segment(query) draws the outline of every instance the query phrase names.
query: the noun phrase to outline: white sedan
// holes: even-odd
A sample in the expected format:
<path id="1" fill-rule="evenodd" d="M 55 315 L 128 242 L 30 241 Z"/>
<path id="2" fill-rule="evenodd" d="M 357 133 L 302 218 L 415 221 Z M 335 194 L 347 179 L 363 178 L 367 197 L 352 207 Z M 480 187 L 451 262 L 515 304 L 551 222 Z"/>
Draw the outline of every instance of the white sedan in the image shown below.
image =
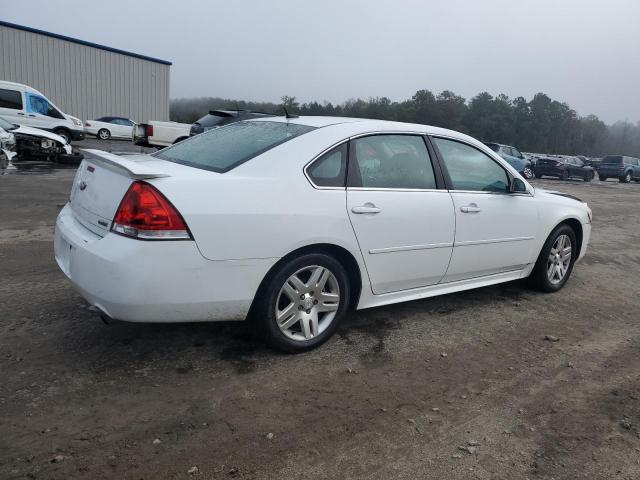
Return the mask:
<path id="1" fill-rule="evenodd" d="M 68 203 L 60 213 L 56 223 L 55 252 L 57 263 L 85 299 L 107 318 L 136 322 L 177 322 L 251 319 L 274 346 L 291 352 L 315 348 L 333 334 L 350 307 L 361 309 L 438 295 L 525 278 L 544 293 L 560 290 L 569 278 L 575 262 L 584 256 L 591 233 L 591 211 L 585 203 L 564 194 L 534 189 L 508 163 L 477 140 L 457 132 L 422 125 L 370 120 L 323 117 L 304 117 L 241 121 L 191 138 L 152 155 L 118 156 L 94 150 L 79 166 Z"/>
<path id="2" fill-rule="evenodd" d="M 85 121 L 84 130 L 86 134 L 95 136 L 102 140 L 107 140 L 111 138 L 121 138 L 132 139 L 133 129 L 136 124 L 133 120 L 122 117 L 101 117 L 97 119 Z"/>

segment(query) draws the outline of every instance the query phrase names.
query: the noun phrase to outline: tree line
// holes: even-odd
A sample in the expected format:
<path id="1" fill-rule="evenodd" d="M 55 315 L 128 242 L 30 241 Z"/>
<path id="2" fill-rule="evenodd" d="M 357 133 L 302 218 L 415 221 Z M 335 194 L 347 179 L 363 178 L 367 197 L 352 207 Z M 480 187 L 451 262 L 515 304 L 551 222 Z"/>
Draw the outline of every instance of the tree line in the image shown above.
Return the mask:
<path id="1" fill-rule="evenodd" d="M 502 94 L 494 97 L 485 91 L 468 100 L 448 90 L 435 94 L 428 90 L 419 90 L 409 99 L 398 102 L 385 97 L 362 99 L 351 99 L 339 104 L 313 102 L 299 103 L 294 96 L 283 96 L 281 103 L 244 101 L 210 97 L 172 100 L 170 106 L 170 120 L 185 123 L 192 123 L 213 109 L 239 109 L 282 114 L 284 106 L 290 113 L 302 115 L 323 115 L 371 118 L 431 125 L 461 131 L 481 140 L 497 142 L 515 146 L 522 151 L 599 157 L 608 154 L 619 154 L 640 157 L 640 121 L 636 124 L 624 121 L 608 125 L 594 115 L 580 116 L 567 103 L 554 100 L 544 93 L 538 93 L 529 101 L 522 97 L 511 98 Z"/>

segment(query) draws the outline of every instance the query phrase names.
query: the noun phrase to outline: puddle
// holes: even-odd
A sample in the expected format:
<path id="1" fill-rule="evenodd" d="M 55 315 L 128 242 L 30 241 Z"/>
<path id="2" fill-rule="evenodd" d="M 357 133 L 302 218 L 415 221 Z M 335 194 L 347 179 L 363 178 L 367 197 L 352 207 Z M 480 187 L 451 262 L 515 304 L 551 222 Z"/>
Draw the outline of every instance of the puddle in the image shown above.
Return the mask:
<path id="1" fill-rule="evenodd" d="M 75 170 L 78 165 L 54 163 L 44 160 L 20 161 L 8 162 L 5 160 L 0 160 L 0 175 L 34 175 L 51 174 L 63 170 Z"/>

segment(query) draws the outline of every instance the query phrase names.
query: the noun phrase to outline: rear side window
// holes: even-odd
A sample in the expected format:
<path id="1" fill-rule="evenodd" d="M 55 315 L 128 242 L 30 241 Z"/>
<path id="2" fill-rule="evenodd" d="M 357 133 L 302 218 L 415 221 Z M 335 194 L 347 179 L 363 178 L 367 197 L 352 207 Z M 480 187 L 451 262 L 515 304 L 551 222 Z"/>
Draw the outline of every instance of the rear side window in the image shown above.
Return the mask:
<path id="1" fill-rule="evenodd" d="M 509 191 L 509 181 L 506 171 L 497 162 L 481 151 L 467 144 L 447 139 L 434 137 L 433 140 L 439 151 L 449 175 L 454 190 L 497 192 L 505 193 Z"/>
<path id="2" fill-rule="evenodd" d="M 7 108 L 11 109 L 22 110 L 23 106 L 21 93 L 18 91 L 6 89 L 0 89 L 0 108 Z"/>
<path id="3" fill-rule="evenodd" d="M 436 182 L 430 156 L 424 140 L 421 136 L 388 134 L 390 135 L 376 135 L 358 138 L 352 141 L 351 146 L 350 161 L 349 186 L 354 187 L 394 189 L 436 189 Z"/>
<path id="4" fill-rule="evenodd" d="M 323 155 L 307 168 L 307 173 L 314 185 L 321 187 L 345 187 L 345 182 L 347 155 L 347 142 L 331 150 Z"/>
<path id="5" fill-rule="evenodd" d="M 223 173 L 267 151 L 296 137 L 315 129 L 315 127 L 285 122 L 242 121 L 211 130 L 164 149 L 153 155 L 162 159 L 202 169 Z"/>

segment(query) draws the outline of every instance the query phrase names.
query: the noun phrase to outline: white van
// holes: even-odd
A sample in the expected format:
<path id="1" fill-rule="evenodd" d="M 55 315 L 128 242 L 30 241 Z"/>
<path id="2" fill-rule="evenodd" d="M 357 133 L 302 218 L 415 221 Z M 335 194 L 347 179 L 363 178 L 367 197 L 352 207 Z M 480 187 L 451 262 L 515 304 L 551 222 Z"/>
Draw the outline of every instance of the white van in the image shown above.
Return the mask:
<path id="1" fill-rule="evenodd" d="M 80 119 L 64 113 L 40 92 L 29 86 L 0 80 L 0 115 L 12 123 L 34 127 L 50 131 L 62 137 L 68 142 L 72 140 L 82 140 L 84 136 L 83 124 Z"/>

